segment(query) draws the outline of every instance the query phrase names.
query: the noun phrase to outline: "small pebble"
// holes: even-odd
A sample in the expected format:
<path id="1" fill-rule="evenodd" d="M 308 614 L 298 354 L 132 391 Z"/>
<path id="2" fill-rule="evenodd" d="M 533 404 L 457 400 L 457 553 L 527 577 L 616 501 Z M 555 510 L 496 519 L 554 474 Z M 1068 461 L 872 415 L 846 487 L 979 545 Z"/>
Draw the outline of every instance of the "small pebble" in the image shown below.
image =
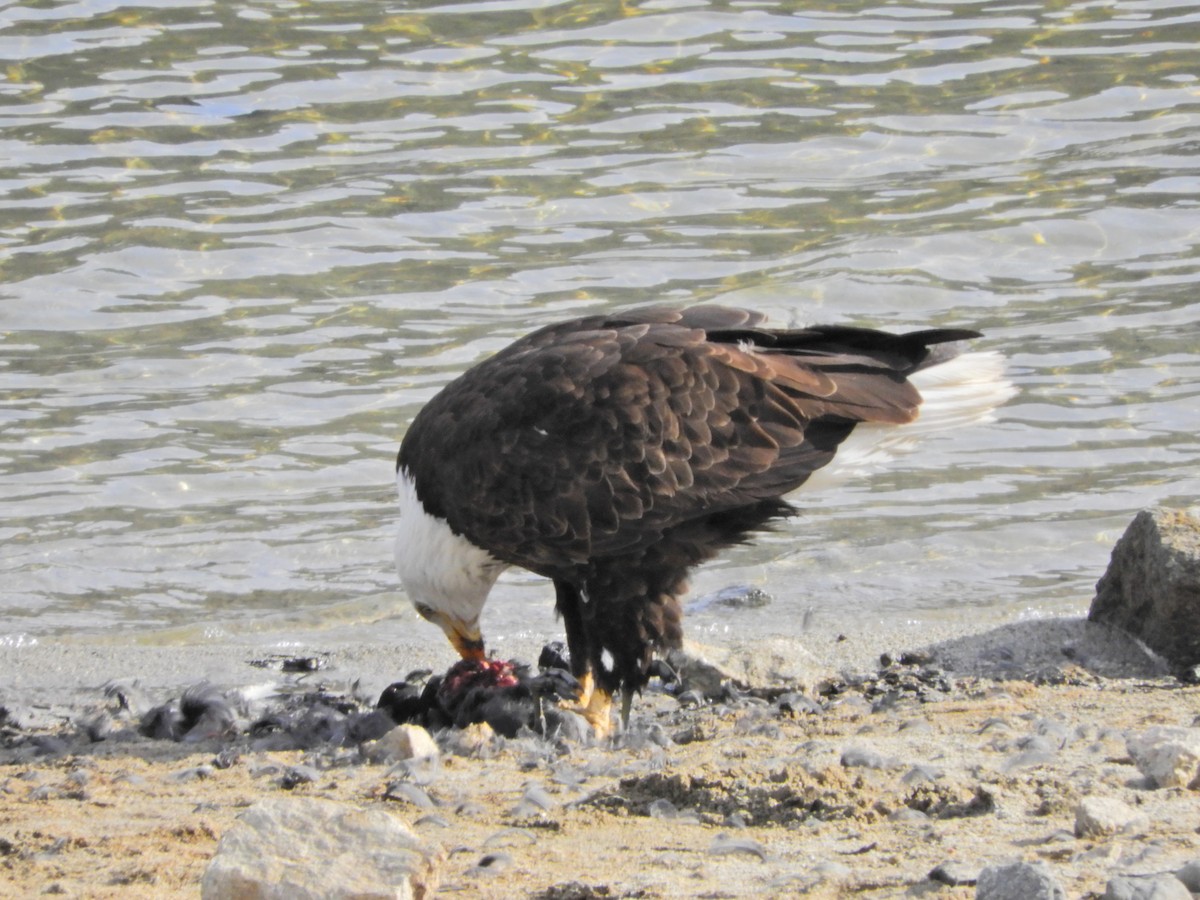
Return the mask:
<path id="1" fill-rule="evenodd" d="M 571 711 L 554 707 L 545 709 L 546 732 L 549 737 L 562 740 L 572 744 L 587 744 L 592 736 L 592 727 L 582 715 Z"/>
<path id="2" fill-rule="evenodd" d="M 493 875 L 509 867 L 514 860 L 508 853 L 487 853 L 467 873 L 473 875 Z"/>
<path id="3" fill-rule="evenodd" d="M 861 747 L 849 747 L 843 751 L 840 761 L 841 765 L 846 768 L 853 768 L 857 767 L 875 769 L 896 768 L 897 762 L 872 749 Z"/>
<path id="4" fill-rule="evenodd" d="M 649 803 L 647 807 L 647 813 L 651 818 L 663 820 L 669 820 L 677 818 L 678 814 L 678 809 L 669 799 L 663 798 L 657 798 Z"/>
<path id="5" fill-rule="evenodd" d="M 325 667 L 327 663 L 327 659 L 320 657 L 296 657 L 283 660 L 281 664 L 281 671 L 291 673 L 309 673 L 317 671 Z"/>
<path id="6" fill-rule="evenodd" d="M 970 886 L 977 884 L 977 869 L 961 862 L 955 861 L 949 861 L 936 866 L 928 875 L 929 880 L 949 886 Z"/>
<path id="7" fill-rule="evenodd" d="M 169 776 L 170 780 L 177 782 L 184 782 L 196 780 L 202 780 L 213 776 L 216 770 L 211 765 L 201 765 L 186 769 L 173 773 Z"/>
<path id="8" fill-rule="evenodd" d="M 501 846 L 512 847 L 532 845 L 538 843 L 538 839 L 534 832 L 526 828 L 510 827 L 502 830 L 488 837 L 484 843 L 485 847 Z"/>
<path id="9" fill-rule="evenodd" d="M 240 761 L 241 757 L 240 752 L 232 748 L 225 748 L 218 753 L 213 759 L 212 764 L 216 769 L 227 769 L 232 767 Z"/>
<path id="10" fill-rule="evenodd" d="M 532 784 L 526 788 L 522 798 L 523 802 L 534 806 L 541 810 L 546 811 L 553 809 L 557 806 L 556 801 L 540 785 Z"/>
<path id="11" fill-rule="evenodd" d="M 417 826 L 426 826 L 440 828 L 451 828 L 451 823 L 445 817 L 435 813 L 431 813 L 420 816 L 413 822 Z"/>
<path id="12" fill-rule="evenodd" d="M 1056 759 L 1059 748 L 1055 742 L 1041 735 L 1035 735 L 1021 739 L 1018 743 L 1020 752 L 1006 759 L 1002 766 L 1002 771 L 1009 772 L 1018 769 L 1047 764 L 1052 762 Z"/>
<path id="13" fill-rule="evenodd" d="M 437 745 L 428 731 L 420 725 L 402 724 L 391 729 L 378 739 L 364 745 L 363 749 L 366 756 L 371 762 L 382 763 L 421 758 L 435 758 L 440 754 Z"/>
<path id="14" fill-rule="evenodd" d="M 737 812 L 734 812 L 725 817 L 724 824 L 730 827 L 741 829 L 748 827 L 748 823 L 743 815 Z"/>
<path id="15" fill-rule="evenodd" d="M 1149 826 L 1149 819 L 1145 814 L 1117 799 L 1109 797 L 1086 797 L 1075 808 L 1075 835 L 1082 838 L 1089 838 L 1113 835 L 1122 832 L 1134 832 L 1143 830 Z"/>
<path id="16" fill-rule="evenodd" d="M 780 696 L 776 703 L 781 714 L 796 715 L 813 715 L 821 713 L 822 708 L 819 702 L 803 693 L 799 692 L 790 692 Z"/>
<path id="17" fill-rule="evenodd" d="M 981 734 L 996 730 L 1008 730 L 1011 726 L 1007 720 L 999 717 L 990 717 L 984 721 L 977 731 L 977 733 Z"/>
<path id="18" fill-rule="evenodd" d="M 1067 900 L 1065 892 L 1054 877 L 1053 871 L 1046 863 L 1038 861 L 1033 863 L 1021 862 L 986 867 L 979 873 L 976 886 L 975 900 Z"/>
<path id="19" fill-rule="evenodd" d="M 318 771 L 310 766 L 299 765 L 287 768 L 279 780 L 280 787 L 286 790 L 291 790 L 299 786 L 315 782 L 320 776 Z"/>
<path id="20" fill-rule="evenodd" d="M 402 781 L 389 783 L 384 794 L 385 798 L 391 800 L 402 800 L 421 808 L 429 809 L 434 808 L 436 804 L 423 789 L 414 784 Z"/>
<path id="21" fill-rule="evenodd" d="M 945 773 L 943 769 L 923 764 L 919 764 L 912 767 L 900 780 L 905 784 L 911 785 L 936 782 L 944 777 Z"/>
<path id="22" fill-rule="evenodd" d="M 714 838 L 709 847 L 709 852 L 715 855 L 744 854 L 756 856 L 760 860 L 765 861 L 768 857 L 768 852 L 762 844 L 755 840 L 744 837 L 733 837 L 722 832 Z"/>

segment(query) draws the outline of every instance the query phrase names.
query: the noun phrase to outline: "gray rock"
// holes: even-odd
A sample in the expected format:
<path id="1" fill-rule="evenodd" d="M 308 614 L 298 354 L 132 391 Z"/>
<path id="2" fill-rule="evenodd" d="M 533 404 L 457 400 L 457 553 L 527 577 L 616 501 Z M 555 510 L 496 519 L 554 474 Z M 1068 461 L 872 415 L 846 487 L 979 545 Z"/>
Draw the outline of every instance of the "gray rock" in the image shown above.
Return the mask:
<path id="1" fill-rule="evenodd" d="M 393 728 L 377 740 L 366 743 L 363 747 L 363 752 L 370 761 L 378 763 L 394 762 L 413 759 L 436 759 L 439 755 L 438 746 L 426 729 L 418 725 L 410 724 L 402 724 Z"/>
<path id="2" fill-rule="evenodd" d="M 1166 727 L 1155 727 L 1141 734 L 1130 736 L 1126 742 L 1128 752 L 1140 771 L 1158 787 L 1185 787 L 1200 791 L 1200 728 Z"/>
<path id="3" fill-rule="evenodd" d="M 331 801 L 308 798 L 285 798 L 262 801 L 249 808 L 223 836 L 202 880 L 202 900 L 405 900 L 431 897 L 436 889 L 442 852 L 425 844 L 398 820 L 383 810 L 363 810 Z"/>
<path id="4" fill-rule="evenodd" d="M 1118 876 L 1109 880 L 1101 900 L 1192 900 L 1192 895 L 1185 885 L 1174 876 L 1169 874 L 1156 874 L 1143 876 Z"/>
<path id="5" fill-rule="evenodd" d="M 1097 593 L 1090 607 L 1088 619 L 1120 628 L 1139 639 L 1179 669 L 1200 664 L 1200 521 L 1185 511 L 1156 508 L 1140 511 L 1114 548 L 1109 568 L 1097 584 Z"/>
<path id="6" fill-rule="evenodd" d="M 1031 863 L 1023 862 L 985 867 L 978 875 L 975 894 L 976 900 L 1066 900 L 1065 892 L 1055 879 L 1049 866 L 1039 861 Z"/>
<path id="7" fill-rule="evenodd" d="M 1200 893 L 1200 859 L 1196 859 L 1188 862 L 1174 873 L 1176 878 L 1182 883 L 1193 893 Z"/>
<path id="8" fill-rule="evenodd" d="M 1138 831 L 1148 827 L 1149 821 L 1147 816 L 1116 798 L 1102 797 L 1087 797 L 1078 804 L 1075 811 L 1075 836 L 1080 837 L 1099 837 L 1112 835 L 1122 832 Z"/>
<path id="9" fill-rule="evenodd" d="M 685 609 L 689 615 L 715 607 L 722 607 L 730 609 L 744 609 L 759 608 L 770 604 L 773 599 L 770 594 L 755 586 L 746 584 L 732 585 L 692 600 L 686 604 Z"/>

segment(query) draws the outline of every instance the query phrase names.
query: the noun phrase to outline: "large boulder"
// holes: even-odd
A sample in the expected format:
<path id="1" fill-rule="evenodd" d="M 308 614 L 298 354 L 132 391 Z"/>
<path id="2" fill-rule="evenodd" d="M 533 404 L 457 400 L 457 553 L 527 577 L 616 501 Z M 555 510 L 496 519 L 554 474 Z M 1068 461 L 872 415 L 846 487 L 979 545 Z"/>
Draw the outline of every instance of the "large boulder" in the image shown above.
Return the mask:
<path id="1" fill-rule="evenodd" d="M 1184 511 L 1156 508 L 1139 512 L 1115 547 L 1109 567 L 1097 585 L 1097 592 L 1089 611 L 1088 619 L 1117 627 L 1137 638 L 1177 668 L 1184 669 L 1200 664 L 1200 520 Z"/>
<path id="2" fill-rule="evenodd" d="M 363 810 L 331 801 L 312 798 L 281 798 L 262 801 L 248 808 L 222 838 L 202 880 L 202 900 L 422 900 L 435 894 L 442 855 L 440 850 L 428 846 L 395 817 L 380 809 Z"/>

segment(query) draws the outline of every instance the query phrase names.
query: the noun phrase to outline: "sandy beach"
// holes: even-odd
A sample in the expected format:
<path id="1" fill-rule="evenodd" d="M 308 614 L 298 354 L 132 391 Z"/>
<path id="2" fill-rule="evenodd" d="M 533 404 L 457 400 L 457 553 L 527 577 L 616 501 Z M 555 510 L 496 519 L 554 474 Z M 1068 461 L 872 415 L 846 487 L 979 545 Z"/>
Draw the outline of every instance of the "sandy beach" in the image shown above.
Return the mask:
<path id="1" fill-rule="evenodd" d="M 1155 727 L 1193 727 L 1200 705 L 1200 688 L 1183 684 L 1119 636 L 1080 620 L 1049 619 L 916 643 L 919 633 L 811 636 L 793 649 L 804 665 L 786 673 L 805 693 L 788 693 L 784 682 L 698 706 L 653 689 L 638 701 L 628 733 L 609 743 L 444 732 L 437 764 L 416 783 L 346 743 L 287 750 L 249 733 L 179 742 L 146 738 L 101 684 L 123 678 L 134 704 L 161 703 L 200 679 L 256 697 L 320 690 L 367 705 L 394 673 L 395 648 L 311 648 L 323 667 L 310 673 L 283 672 L 282 659 L 234 645 L 200 651 L 147 647 L 104 648 L 79 643 L 4 649 L 8 686 L 0 765 L 0 892 L 7 896 L 194 897 L 222 834 L 256 801 L 279 796 L 317 797 L 389 812 L 439 851 L 439 895 L 482 897 L 971 897 L 981 868 L 1018 859 L 1046 862 L 1068 897 L 1102 897 L 1108 878 L 1171 872 L 1200 856 L 1200 806 L 1195 789 L 1156 786 L 1131 759 L 1127 741 Z M 1076 834 L 1079 806 L 1086 797 L 1109 797 L 1137 813 L 1112 833 Z M 729 664 L 763 657 L 762 646 L 730 651 Z"/>

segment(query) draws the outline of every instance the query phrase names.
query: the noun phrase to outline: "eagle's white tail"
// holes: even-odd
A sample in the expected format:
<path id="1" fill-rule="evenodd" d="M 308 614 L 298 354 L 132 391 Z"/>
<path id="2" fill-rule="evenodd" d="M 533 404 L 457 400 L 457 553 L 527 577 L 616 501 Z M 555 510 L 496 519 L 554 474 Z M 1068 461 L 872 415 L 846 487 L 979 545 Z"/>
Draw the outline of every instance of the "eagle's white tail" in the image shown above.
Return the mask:
<path id="1" fill-rule="evenodd" d="M 991 421 L 995 409 L 1015 395 L 1015 388 L 1005 376 L 1005 360 L 1000 354 L 986 351 L 965 353 L 912 374 L 908 379 L 921 393 L 923 400 L 918 417 L 914 422 L 900 426 L 875 424 L 858 425 L 840 447 L 833 461 L 812 475 L 802 487 L 804 491 L 825 488 L 851 478 L 864 476 L 885 465 L 890 458 L 909 449 L 928 433 Z"/>

